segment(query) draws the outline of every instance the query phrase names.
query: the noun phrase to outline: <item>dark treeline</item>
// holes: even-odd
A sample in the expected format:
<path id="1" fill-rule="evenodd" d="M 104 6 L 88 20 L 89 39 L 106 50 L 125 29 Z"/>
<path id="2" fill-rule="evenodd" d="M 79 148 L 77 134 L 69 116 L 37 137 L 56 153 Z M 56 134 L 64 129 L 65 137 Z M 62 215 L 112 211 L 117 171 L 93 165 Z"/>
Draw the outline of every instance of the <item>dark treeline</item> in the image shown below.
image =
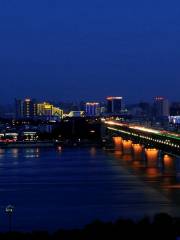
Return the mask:
<path id="1" fill-rule="evenodd" d="M 0 239 L 15 240 L 38 240 L 42 239 L 47 240 L 103 240 L 107 239 L 112 240 L 124 240 L 129 239 L 134 240 L 132 239 L 145 240 L 156 240 L 154 239 L 161 240 L 159 239 L 166 240 L 164 239 L 173 240 L 178 239 L 178 236 L 180 236 L 180 218 L 173 218 L 167 214 L 161 213 L 154 216 L 153 220 L 146 217 L 139 221 L 135 221 L 128 219 L 120 219 L 113 223 L 109 222 L 94 221 L 94 222 L 86 226 L 82 229 L 68 230 L 60 230 L 50 235 L 48 232 L 43 232 L 21 233 L 17 232 L 5 233 L 0 233 Z"/>

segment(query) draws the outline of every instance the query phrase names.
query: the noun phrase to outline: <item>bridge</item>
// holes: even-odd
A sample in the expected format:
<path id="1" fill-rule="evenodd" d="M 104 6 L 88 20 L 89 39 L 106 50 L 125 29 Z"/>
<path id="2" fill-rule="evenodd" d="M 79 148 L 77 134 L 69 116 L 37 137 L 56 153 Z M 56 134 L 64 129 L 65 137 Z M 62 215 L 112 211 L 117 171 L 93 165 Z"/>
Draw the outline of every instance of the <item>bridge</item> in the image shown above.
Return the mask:
<path id="1" fill-rule="evenodd" d="M 159 130 L 138 125 L 134 124 L 127 123 L 123 123 L 118 121 L 108 120 L 104 121 L 105 129 L 105 133 L 114 145 L 115 154 L 122 159 L 131 160 L 135 163 L 142 167 L 142 166 L 150 172 L 154 174 L 155 172 L 160 171 L 165 176 L 174 176 L 176 173 L 176 160 L 180 155 L 180 134 L 178 134 L 163 130 Z"/>
<path id="2" fill-rule="evenodd" d="M 108 120 L 110 121 L 105 121 L 104 123 L 107 129 L 109 136 L 116 137 L 114 136 L 119 136 L 126 140 L 131 140 L 136 143 L 142 144 L 144 146 L 148 148 L 156 148 L 173 154 L 180 155 L 180 134 L 178 134 L 163 130 L 159 130 L 142 126 L 128 123 L 123 123 L 116 121 L 112 121 Z"/>

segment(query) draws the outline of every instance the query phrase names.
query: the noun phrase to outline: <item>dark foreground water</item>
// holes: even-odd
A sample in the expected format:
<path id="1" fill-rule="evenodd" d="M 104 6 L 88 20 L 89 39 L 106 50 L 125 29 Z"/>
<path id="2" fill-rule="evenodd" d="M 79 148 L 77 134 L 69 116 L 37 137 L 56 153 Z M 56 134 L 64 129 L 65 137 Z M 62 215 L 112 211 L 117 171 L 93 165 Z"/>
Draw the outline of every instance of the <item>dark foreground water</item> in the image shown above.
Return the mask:
<path id="1" fill-rule="evenodd" d="M 12 149 L 0 150 L 0 230 L 7 230 L 8 224 L 8 219 L 4 211 L 5 207 L 9 204 L 15 205 L 15 210 L 13 216 L 13 230 L 22 230 L 45 229 L 52 231 L 61 228 L 81 227 L 95 219 L 108 220 L 115 220 L 119 217 L 130 217 L 137 218 L 142 217 L 146 214 L 151 215 L 158 212 L 167 212 L 174 215 L 180 215 L 180 211 L 176 201 L 174 201 L 174 195 L 164 194 L 158 186 L 159 182 L 156 182 L 157 188 L 151 185 L 151 177 L 149 185 L 147 178 L 145 182 L 142 177 L 135 173 L 133 169 L 126 167 L 120 157 L 115 157 L 113 153 L 107 153 L 100 149 L 91 148 L 75 149 L 63 149 L 60 153 L 54 149 Z M 180 190 L 173 188 L 173 194 Z"/>

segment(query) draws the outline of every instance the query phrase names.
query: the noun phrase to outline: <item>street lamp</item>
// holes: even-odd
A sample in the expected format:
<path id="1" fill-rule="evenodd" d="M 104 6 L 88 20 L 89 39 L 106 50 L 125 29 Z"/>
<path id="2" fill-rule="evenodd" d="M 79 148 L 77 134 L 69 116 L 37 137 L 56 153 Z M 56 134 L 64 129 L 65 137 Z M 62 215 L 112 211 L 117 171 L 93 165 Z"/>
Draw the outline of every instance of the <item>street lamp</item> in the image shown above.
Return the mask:
<path id="1" fill-rule="evenodd" d="M 7 214 L 9 218 L 9 232 L 13 231 L 12 230 L 12 215 L 14 210 L 14 206 L 10 205 L 8 205 L 5 209 L 5 211 Z"/>

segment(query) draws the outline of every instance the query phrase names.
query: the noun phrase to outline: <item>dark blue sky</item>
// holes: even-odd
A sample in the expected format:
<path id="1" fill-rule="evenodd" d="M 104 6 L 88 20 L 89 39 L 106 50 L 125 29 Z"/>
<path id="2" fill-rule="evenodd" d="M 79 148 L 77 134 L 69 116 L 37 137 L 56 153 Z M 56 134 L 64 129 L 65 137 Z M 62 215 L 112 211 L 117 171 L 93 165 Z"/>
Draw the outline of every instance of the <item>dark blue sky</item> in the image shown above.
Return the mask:
<path id="1" fill-rule="evenodd" d="M 118 0 L 63 0 L 6 0 L 0 2 L 0 69 L 1 89 L 0 102 L 11 101 L 16 97 L 23 97 L 28 96 L 37 97 L 41 99 L 66 100 L 89 99 L 102 99 L 107 95 L 123 95 L 128 102 L 140 100 L 149 100 L 155 95 L 164 95 L 171 99 L 180 100 L 179 92 L 180 84 L 180 1 L 153 0 L 145 1 L 126 0 L 122 1 Z"/>

